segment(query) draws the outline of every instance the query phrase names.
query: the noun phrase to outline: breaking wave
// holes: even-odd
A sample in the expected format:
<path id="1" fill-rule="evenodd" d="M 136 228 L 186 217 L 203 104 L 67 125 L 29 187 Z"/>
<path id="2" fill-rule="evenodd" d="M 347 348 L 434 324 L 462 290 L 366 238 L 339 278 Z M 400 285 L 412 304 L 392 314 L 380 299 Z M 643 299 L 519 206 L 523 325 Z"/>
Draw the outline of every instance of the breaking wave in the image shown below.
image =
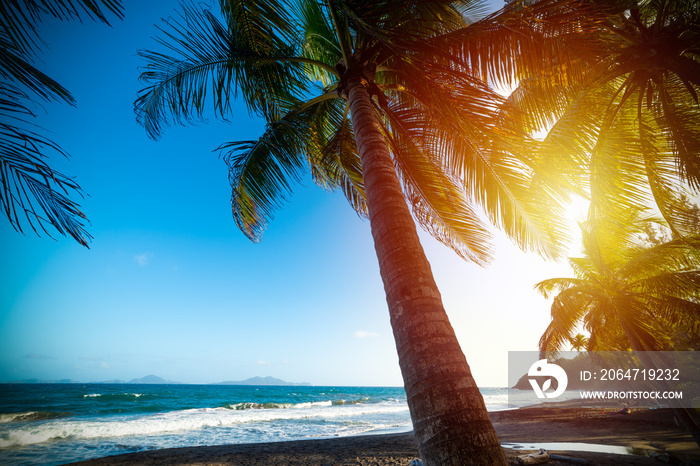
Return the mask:
<path id="1" fill-rule="evenodd" d="M 52 440 L 65 439 L 78 440 L 150 435 L 181 434 L 203 429 L 239 426 L 248 426 L 259 429 L 266 423 L 290 422 L 303 420 L 323 422 L 329 419 L 355 419 L 359 417 L 403 412 L 409 410 L 405 404 L 389 403 L 335 405 L 329 401 L 293 404 L 258 403 L 240 403 L 226 407 L 191 409 L 141 416 L 131 416 L 118 419 L 113 417 L 107 418 L 79 419 L 73 418 L 50 420 L 39 425 L 17 426 L 10 430 L 0 430 L 0 448 L 35 444 Z"/>
<path id="2" fill-rule="evenodd" d="M 99 398 L 111 400 L 120 400 L 137 399 L 147 395 L 140 393 L 129 393 L 107 394 L 94 393 L 88 394 L 83 395 L 83 398 Z"/>
<path id="3" fill-rule="evenodd" d="M 0 424 L 19 422 L 38 421 L 65 417 L 70 416 L 70 413 L 62 413 L 39 411 L 29 411 L 31 412 L 9 413 L 4 413 L 0 414 Z"/>

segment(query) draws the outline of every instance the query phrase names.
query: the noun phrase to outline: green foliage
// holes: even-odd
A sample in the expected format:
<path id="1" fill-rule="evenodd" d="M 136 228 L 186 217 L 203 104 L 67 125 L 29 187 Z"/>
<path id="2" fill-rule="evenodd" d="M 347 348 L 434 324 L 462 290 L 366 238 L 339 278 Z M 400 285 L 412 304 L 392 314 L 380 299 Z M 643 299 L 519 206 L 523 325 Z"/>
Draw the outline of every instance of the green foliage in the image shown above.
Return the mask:
<path id="1" fill-rule="evenodd" d="M 371 2 L 350 0 L 262 2 L 258 0 L 220 1 L 220 17 L 198 5 L 183 4 L 179 18 L 166 22 L 157 41 L 163 51 L 140 51 L 147 64 L 140 77 L 145 85 L 134 105 L 137 117 L 151 137 L 158 137 L 167 125 L 202 118 L 210 108 L 221 118 L 231 117 L 230 100 L 240 98 L 251 113 L 265 118 L 268 126 L 260 138 L 223 144 L 219 147 L 230 171 L 234 217 L 241 230 L 252 240 L 259 240 L 277 208 L 281 207 L 307 168 L 317 183 L 327 189 L 341 189 L 359 216 L 367 213 L 363 177 L 344 89 L 349 78 L 362 77 L 372 97 L 406 197 L 419 224 L 465 259 L 483 263 L 491 257 L 490 233 L 483 216 L 502 229 L 520 245 L 550 256 L 556 254 L 566 231 L 556 216 L 561 213 L 563 189 L 554 185 L 534 153 L 531 141 L 514 121 L 520 117 L 473 70 L 471 58 L 463 54 L 463 32 L 493 29 L 494 23 L 471 22 L 471 18 L 482 16 L 486 5 L 483 1 L 384 0 Z"/>
<path id="2" fill-rule="evenodd" d="M 608 228 L 616 228 L 615 219 L 631 208 L 655 204 L 676 237 L 696 234 L 692 216 L 683 206 L 682 197 L 689 189 L 700 190 L 700 106 L 697 101 L 700 84 L 700 0 L 616 1 L 543 0 L 531 6 L 513 7 L 510 15 L 502 14 L 503 20 L 513 21 L 524 36 L 543 43 L 543 51 L 533 59 L 548 65 L 544 69 L 528 57 L 512 64 L 518 69 L 518 88 L 511 96 L 512 103 L 522 109 L 529 118 L 526 128 L 531 131 L 546 130 L 543 152 L 553 172 L 570 180 L 571 185 L 582 185 L 591 199 L 594 215 L 608 222 Z M 531 16 L 533 25 L 529 30 L 515 19 Z"/>
<path id="3" fill-rule="evenodd" d="M 578 333 L 574 337 L 570 337 L 569 340 L 573 351 L 582 351 L 587 348 L 589 339 L 582 334 Z"/>
<path id="4" fill-rule="evenodd" d="M 0 115 L 0 178 L 2 182 L 0 193 L 0 207 L 13 227 L 21 233 L 24 220 L 38 235 L 39 229 L 47 234 L 46 225 L 50 225 L 61 234 L 68 234 L 85 247 L 90 236 L 86 231 L 82 221 L 86 218 L 76 203 L 68 197 L 70 191 L 80 194 L 80 187 L 70 178 L 52 169 L 46 162 L 47 154 L 67 155 L 60 147 L 40 133 L 44 132 L 31 123 L 34 116 L 32 109 L 44 102 L 61 101 L 74 105 L 74 99 L 65 88 L 35 67 L 34 63 L 44 45 L 37 31 L 40 22 L 47 16 L 62 20 L 82 19 L 86 17 L 108 23 L 105 14 L 97 2 L 90 0 L 74 1 L 15 0 L 0 2 Z M 121 19 L 120 1 L 102 0 L 103 7 Z"/>
<path id="5" fill-rule="evenodd" d="M 624 237 L 606 234 L 590 222 L 582 225 L 585 257 L 569 259 L 577 278 L 554 278 L 539 283 L 534 287 L 546 297 L 555 295 L 551 309 L 552 321 L 540 340 L 540 351 L 560 351 L 566 343 L 582 339 L 573 335 L 581 325 L 591 335 L 585 348 L 600 351 L 642 350 L 699 349 L 697 336 L 700 332 L 700 236 L 676 239 L 653 246 L 643 243 L 638 235 L 648 221 L 642 221 L 636 216 L 627 218 L 628 231 Z"/>

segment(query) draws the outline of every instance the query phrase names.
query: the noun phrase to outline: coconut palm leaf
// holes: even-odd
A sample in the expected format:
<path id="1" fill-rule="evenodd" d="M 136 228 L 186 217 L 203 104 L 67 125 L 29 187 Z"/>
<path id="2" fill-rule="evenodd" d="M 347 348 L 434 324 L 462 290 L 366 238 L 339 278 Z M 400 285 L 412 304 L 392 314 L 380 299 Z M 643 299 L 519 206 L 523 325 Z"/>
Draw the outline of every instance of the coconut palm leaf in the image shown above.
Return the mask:
<path id="1" fill-rule="evenodd" d="M 670 266 L 675 270 L 680 271 L 694 270 L 700 262 L 700 237 L 677 239 L 666 242 L 654 247 L 646 249 L 641 248 L 625 263 L 620 268 L 621 272 L 627 275 L 643 277 L 653 274 L 666 272 Z"/>
<path id="2" fill-rule="evenodd" d="M 326 13 L 321 7 L 319 2 L 311 2 L 298 0 L 295 6 L 296 15 L 299 19 L 299 26 L 303 40 L 301 47 L 301 53 L 304 57 L 333 66 L 343 57 L 338 37 L 334 33 L 331 22 Z M 308 64 L 304 66 L 310 79 L 314 81 L 321 81 L 324 86 L 330 86 L 335 82 L 337 75 L 324 68 Z"/>
<path id="3" fill-rule="evenodd" d="M 295 113 L 270 124 L 264 134 L 256 141 L 244 141 L 225 144 L 219 147 L 225 161 L 229 167 L 229 178 L 233 189 L 232 204 L 235 219 L 240 228 L 250 239 L 258 241 L 275 211 L 291 192 L 293 181 L 299 181 L 305 167 L 305 138 L 313 121 L 313 109 L 309 108 L 305 112 Z"/>
<path id="4" fill-rule="evenodd" d="M 577 326 L 589 308 L 589 306 L 581 304 L 587 301 L 591 304 L 592 300 L 588 295 L 586 287 L 574 286 L 561 291 L 554 300 L 552 306 L 552 315 L 558 318 L 552 320 L 541 337 L 539 344 L 542 351 L 549 351 L 555 353 L 563 349 L 563 346 L 568 343 L 573 332 L 576 331 Z"/>
<path id="5" fill-rule="evenodd" d="M 396 166 L 399 177 L 403 182 L 406 197 L 419 224 L 437 239 L 458 253 L 462 258 L 482 264 L 490 259 L 491 253 L 489 246 L 491 235 L 468 198 L 466 189 L 456 178 L 452 179 L 445 176 L 435 176 L 444 170 L 434 152 L 421 148 L 421 142 L 427 140 L 426 133 L 431 130 L 421 125 L 420 121 L 422 113 L 409 110 L 386 110 L 393 131 L 387 130 L 389 144 L 396 155 Z"/>
<path id="6" fill-rule="evenodd" d="M 112 0 L 102 0 L 98 1 L 88 0 L 73 1 L 69 0 L 7 0 L 0 3 L 0 30 L 6 34 L 8 42 L 15 45 L 21 54 L 34 55 L 45 45 L 38 33 L 37 26 L 47 15 L 62 20 L 70 20 L 88 18 L 96 20 L 109 24 L 106 14 L 106 11 L 114 15 L 119 19 L 123 18 L 123 9 L 120 1 Z"/>
<path id="7" fill-rule="evenodd" d="M 348 116 L 349 109 L 347 104 L 337 105 L 339 101 L 335 101 L 335 112 L 330 112 L 330 117 L 335 119 L 330 124 L 335 130 L 325 144 L 313 149 L 317 156 L 311 164 L 312 175 L 317 183 L 324 188 L 333 189 L 339 187 L 352 207 L 360 217 L 367 217 L 366 197 L 360 159 L 355 142 L 351 122 Z"/>
<path id="8" fill-rule="evenodd" d="M 675 322 L 675 328 L 676 332 L 687 333 L 693 335 L 697 335 L 700 330 L 700 304 L 697 300 L 697 293 L 692 299 L 676 298 L 672 297 L 662 300 L 650 300 L 651 305 L 655 306 L 654 309 L 664 322 Z"/>
<path id="9" fill-rule="evenodd" d="M 0 31 L 0 75 L 5 83 L 14 83 L 14 89 L 26 89 L 20 100 L 29 100 L 29 95 L 25 92 L 30 92 L 45 102 L 52 101 L 62 101 L 72 104 L 76 103 L 70 93 L 62 86 L 28 62 L 25 53 L 18 49 L 8 37 Z"/>
<path id="10" fill-rule="evenodd" d="M 693 235 L 688 224 L 688 212 L 681 206 L 680 197 L 688 188 L 698 190 L 698 149 L 700 145 L 698 92 L 699 86 L 698 34 L 700 2 L 667 0 L 648 2 L 576 2 L 551 0 L 522 8 L 538 20 L 533 28 L 539 33 L 544 51 L 539 54 L 548 63 L 553 83 L 538 78 L 536 65 L 518 62 L 520 88 L 512 101 L 534 115 L 527 129 L 541 129 L 549 122 L 559 120 L 549 131 L 544 152 L 564 159 L 557 162 L 564 175 L 591 173 L 587 183 L 596 217 L 613 224 L 618 214 L 635 205 L 655 204 L 677 236 Z M 576 28 L 558 35 L 548 35 L 545 30 L 555 24 L 554 17 L 584 11 Z M 528 27 L 516 22 L 515 30 Z M 585 51 L 578 58 L 573 51 Z"/>
<path id="11" fill-rule="evenodd" d="M 320 65 L 312 60 L 294 57 L 292 48 L 280 41 L 262 44 L 255 43 L 255 38 L 272 25 L 266 24 L 249 24 L 248 20 L 256 16 L 256 11 L 231 12 L 227 18 L 228 23 L 239 21 L 250 28 L 228 26 L 222 22 L 209 10 L 203 10 L 192 5 L 183 5 L 178 19 L 171 19 L 161 30 L 165 36 L 157 41 L 175 55 L 143 50 L 138 53 L 150 63 L 141 75 L 141 80 L 148 86 L 140 91 L 135 107 L 138 121 L 144 125 L 150 137 L 157 138 L 164 128 L 173 122 L 182 124 L 202 117 L 209 98 L 217 115 L 223 118 L 230 113 L 230 102 L 238 97 L 240 91 L 251 113 L 259 112 L 272 121 L 279 119 L 296 100 L 294 96 L 310 90 L 301 78 L 302 64 L 307 61 Z M 334 71 L 332 67 L 321 64 L 327 70 Z"/>
<path id="12" fill-rule="evenodd" d="M 688 271 L 672 272 L 656 275 L 646 279 L 641 279 L 637 282 L 637 286 L 641 292 L 654 296 L 662 294 L 674 297 L 676 306 L 679 304 L 679 300 L 688 301 L 690 307 L 686 307 L 686 309 L 692 309 L 692 300 L 698 297 L 698 289 L 700 289 L 700 273 L 696 270 L 686 270 Z"/>
<path id="13" fill-rule="evenodd" d="M 78 204 L 69 197 L 72 193 L 82 196 L 80 188 L 74 180 L 52 169 L 47 162 L 49 155 L 68 156 L 58 145 L 43 135 L 42 129 L 33 124 L 34 108 L 45 102 L 60 101 L 76 105 L 70 92 L 34 65 L 45 44 L 38 33 L 39 23 L 48 16 L 61 20 L 89 18 L 107 23 L 107 12 L 122 18 L 121 2 L 112 0 L 92 1 L 9 0 L 0 4 L 0 155 L 0 172 L 2 187 L 0 194 L 0 206 L 13 228 L 22 233 L 25 221 L 36 234 L 43 232 L 50 236 L 48 225 L 61 234 L 70 236 L 86 247 L 90 237 L 84 226 L 85 216 L 80 210 Z"/>
<path id="14" fill-rule="evenodd" d="M 556 221 L 561 218 L 562 205 L 556 201 L 557 197 L 542 191 L 548 187 L 538 182 L 539 168 L 526 157 L 529 149 L 527 140 L 499 130 L 507 126 L 501 122 L 498 104 L 502 100 L 480 81 L 462 73 L 456 74 L 439 65 L 423 62 L 418 65 L 406 65 L 394 77 L 399 83 L 387 84 L 387 89 L 398 88 L 401 92 L 395 92 L 400 106 L 410 105 L 415 109 L 409 112 L 389 114 L 389 120 L 399 128 L 407 128 L 406 133 L 445 170 L 462 180 L 469 200 L 483 209 L 490 220 L 524 248 L 555 256 L 558 252 L 554 245 L 566 236 L 565 227 Z"/>
<path id="15" fill-rule="evenodd" d="M 80 194 L 80 187 L 71 179 L 52 169 L 45 161 L 48 154 L 66 156 L 59 146 L 47 139 L 37 132 L 29 130 L 32 126 L 30 122 L 18 116 L 23 114 L 31 117 L 29 110 L 21 103 L 29 98 L 21 89 L 1 83 L 0 88 L 3 96 L 0 100 L 0 177 L 2 181 L 2 189 L 0 193 L 0 207 L 10 223 L 19 231 L 23 232 L 22 226 L 25 221 L 37 235 L 41 231 L 51 236 L 44 225 L 49 224 L 62 235 L 68 234 L 85 247 L 91 237 L 85 229 L 82 220 L 87 220 L 78 205 L 67 196 L 70 191 Z"/>
<path id="16" fill-rule="evenodd" d="M 697 237 L 677 239 L 651 247 L 641 246 L 637 234 L 648 220 L 637 214 L 637 222 L 627 219 L 628 228 L 623 237 L 614 237 L 603 232 L 595 221 L 582 225 L 585 257 L 569 259 L 577 279 L 551 279 L 538 283 L 534 288 L 546 297 L 557 292 L 552 307 L 552 321 L 540 340 L 540 351 L 559 351 L 568 336 L 573 338 L 576 329 L 582 324 L 590 333 L 588 350 L 624 350 L 629 349 L 653 351 L 671 348 L 678 332 L 692 332 L 698 329 L 700 322 L 700 244 Z M 573 294 L 571 290 L 579 290 L 580 294 Z M 633 224 L 637 229 L 628 227 Z"/>

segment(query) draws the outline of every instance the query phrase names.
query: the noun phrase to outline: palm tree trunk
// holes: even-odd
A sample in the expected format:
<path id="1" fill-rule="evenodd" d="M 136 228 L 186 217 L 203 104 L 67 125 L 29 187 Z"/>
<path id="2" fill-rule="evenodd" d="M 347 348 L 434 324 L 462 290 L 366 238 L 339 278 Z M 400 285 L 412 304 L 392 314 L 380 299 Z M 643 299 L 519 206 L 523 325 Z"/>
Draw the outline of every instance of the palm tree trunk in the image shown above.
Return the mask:
<path id="1" fill-rule="evenodd" d="M 423 461 L 428 465 L 503 465 L 507 463 L 484 403 L 445 311 L 428 262 L 418 238 L 415 224 L 405 200 L 390 153 L 369 96 L 364 78 L 354 77 L 348 80 L 345 90 L 350 105 L 352 122 L 362 165 L 371 228 L 388 304 L 391 322 L 415 434 Z"/>

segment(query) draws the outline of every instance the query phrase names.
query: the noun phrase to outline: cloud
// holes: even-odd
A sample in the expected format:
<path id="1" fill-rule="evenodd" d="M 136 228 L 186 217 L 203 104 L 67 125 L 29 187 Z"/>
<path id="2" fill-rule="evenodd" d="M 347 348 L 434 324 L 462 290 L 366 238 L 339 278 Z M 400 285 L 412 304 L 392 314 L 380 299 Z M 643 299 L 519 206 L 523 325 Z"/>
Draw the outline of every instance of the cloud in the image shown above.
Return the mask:
<path id="1" fill-rule="evenodd" d="M 368 331 L 360 330 L 359 330 L 354 333 L 355 338 L 363 339 L 373 337 L 377 337 L 380 335 L 377 333 Z"/>
<path id="2" fill-rule="evenodd" d="M 257 363 L 257 365 L 263 366 L 264 365 L 268 365 L 269 363 L 267 361 L 263 360 L 258 360 Z"/>
<path id="3" fill-rule="evenodd" d="M 29 353 L 25 355 L 24 356 L 25 359 L 40 360 L 53 360 L 57 358 L 43 354 L 37 353 Z"/>
<path id="4" fill-rule="evenodd" d="M 148 265 L 149 265 L 152 254 L 150 253 L 140 253 L 142 254 L 135 255 L 134 258 L 138 264 L 139 266 L 144 267 Z"/>

